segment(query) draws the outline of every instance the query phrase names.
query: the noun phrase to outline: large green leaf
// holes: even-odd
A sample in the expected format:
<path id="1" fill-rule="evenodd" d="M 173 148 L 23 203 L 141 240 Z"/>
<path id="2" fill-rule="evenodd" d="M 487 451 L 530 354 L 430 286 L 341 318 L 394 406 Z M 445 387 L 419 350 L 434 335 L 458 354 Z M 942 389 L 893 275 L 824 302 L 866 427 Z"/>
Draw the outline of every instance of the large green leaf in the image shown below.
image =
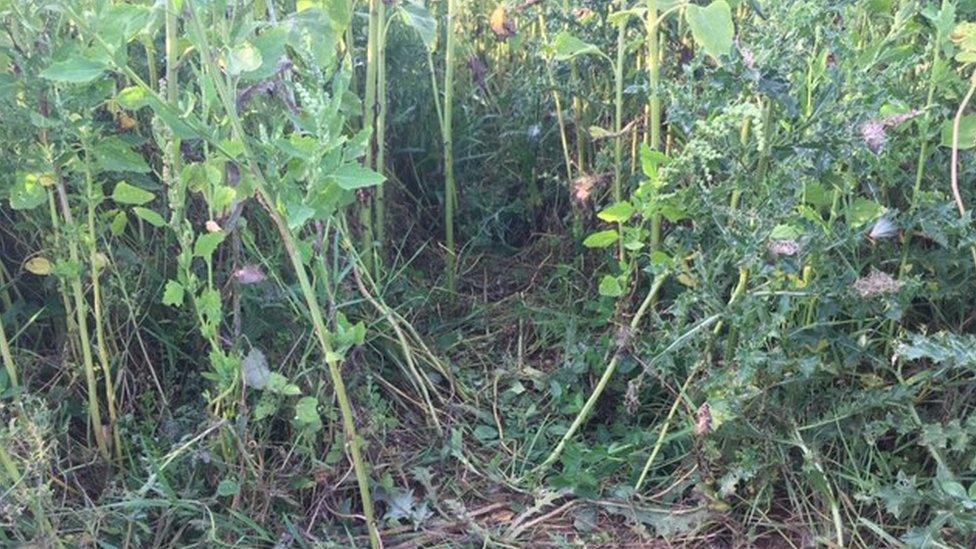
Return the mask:
<path id="1" fill-rule="evenodd" d="M 566 31 L 563 31 L 556 35 L 552 42 L 551 47 L 554 59 L 558 61 L 566 61 L 582 55 L 587 55 L 591 54 L 602 55 L 601 50 L 595 45 L 584 41 Z"/>
<path id="2" fill-rule="evenodd" d="M 967 115 L 962 117 L 960 121 L 958 141 L 958 149 L 963 150 L 970 149 L 976 146 L 976 115 Z M 945 147 L 951 147 L 953 143 L 954 120 L 950 118 L 943 123 L 941 130 L 941 145 Z"/>
<path id="3" fill-rule="evenodd" d="M 18 172 L 16 175 L 14 184 L 10 190 L 9 199 L 10 207 L 15 210 L 23 210 L 32 209 L 44 203 L 47 196 L 42 184 L 42 176 L 36 173 Z"/>
<path id="4" fill-rule="evenodd" d="M 353 164 L 348 164 L 340 167 L 335 173 L 334 176 L 339 187 L 346 190 L 352 190 L 379 185 L 385 181 L 385 177 L 375 171 Z"/>
<path id="5" fill-rule="evenodd" d="M 141 173 L 149 172 L 150 168 L 141 155 L 134 152 L 127 143 L 120 138 L 112 136 L 95 145 L 93 150 L 95 158 L 102 169 L 108 171 L 127 171 Z"/>
<path id="6" fill-rule="evenodd" d="M 686 9 L 685 17 L 696 43 L 709 55 L 717 60 L 721 57 L 730 54 L 733 45 L 734 27 L 730 6 L 726 0 L 716 0 L 705 7 L 690 4 Z"/>
<path id="7" fill-rule="evenodd" d="M 111 198 L 116 202 L 121 204 L 134 205 L 140 206 L 152 201 L 155 197 L 153 193 L 132 185 L 124 181 L 120 181 L 115 187 Z"/>
<path id="8" fill-rule="evenodd" d="M 404 22 L 418 33 L 425 46 L 430 50 L 434 49 L 436 45 L 437 35 L 437 21 L 422 3 L 416 0 L 407 0 L 398 4 L 398 11 Z"/>
<path id="9" fill-rule="evenodd" d="M 227 56 L 227 65 L 226 70 L 229 75 L 235 76 L 254 71 L 260 68 L 262 64 L 262 56 L 261 51 L 249 42 L 245 41 L 237 45 L 231 49 Z"/>
<path id="10" fill-rule="evenodd" d="M 52 81 L 70 83 L 87 83 L 101 76 L 107 67 L 103 62 L 81 57 L 73 57 L 65 60 L 56 62 L 40 73 L 41 77 Z"/>
<path id="11" fill-rule="evenodd" d="M 616 230 L 606 230 L 594 233 L 590 235 L 584 240 L 583 245 L 589 248 L 605 248 L 617 242 L 619 235 Z"/>

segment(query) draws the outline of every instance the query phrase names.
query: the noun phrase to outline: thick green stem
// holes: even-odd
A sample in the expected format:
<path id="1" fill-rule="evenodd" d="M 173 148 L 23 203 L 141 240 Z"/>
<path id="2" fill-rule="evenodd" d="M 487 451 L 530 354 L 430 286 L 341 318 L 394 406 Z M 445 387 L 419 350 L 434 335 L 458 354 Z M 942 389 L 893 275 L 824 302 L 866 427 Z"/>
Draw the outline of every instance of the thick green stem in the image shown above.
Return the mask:
<path id="1" fill-rule="evenodd" d="M 445 219 L 445 243 L 447 254 L 446 269 L 447 287 L 452 295 L 456 290 L 456 254 L 454 228 L 454 218 L 456 191 L 454 168 L 453 133 L 454 72 L 455 66 L 456 44 L 455 29 L 457 13 L 456 0 L 448 0 L 444 87 L 444 107 L 442 126 L 444 157 L 445 184 L 444 193 L 445 207 L 444 211 Z"/>
<path id="2" fill-rule="evenodd" d="M 380 0 L 378 11 L 379 27 L 377 51 L 376 97 L 378 105 L 376 124 L 376 155 L 375 170 L 383 175 L 386 171 L 385 145 L 386 135 L 387 94 L 386 87 L 386 40 L 388 29 L 385 1 Z M 374 268 L 378 268 L 382 262 L 386 233 L 385 229 L 386 219 L 385 185 L 380 185 L 375 188 L 374 216 L 375 240 L 375 255 Z"/>
<path id="3" fill-rule="evenodd" d="M 92 292 L 92 303 L 96 344 L 99 362 L 104 378 L 104 386 L 107 410 L 109 415 L 109 427 L 112 433 L 117 458 L 120 464 L 122 460 L 121 440 L 118 428 L 118 420 L 115 401 L 115 394 L 112 377 L 109 354 L 104 332 L 100 277 L 101 264 L 105 256 L 99 256 L 97 244 L 97 235 L 95 225 L 95 215 L 96 201 L 93 176 L 90 165 L 90 158 L 86 153 L 85 168 L 85 174 L 87 198 L 87 239 Z M 86 144 L 86 150 L 90 150 Z"/>
<path id="4" fill-rule="evenodd" d="M 379 68 L 379 50 L 381 29 L 380 11 L 383 0 L 369 0 L 368 24 L 367 33 L 364 110 L 363 115 L 363 127 L 372 133 L 366 151 L 364 164 L 367 168 L 376 169 L 377 132 L 376 128 L 377 106 L 377 88 Z M 373 265 L 375 239 L 372 191 L 365 191 L 361 196 L 359 207 L 359 215 L 362 255 L 368 270 L 372 271 Z"/>
<path id="5" fill-rule="evenodd" d="M 648 52 L 649 104 L 649 147 L 654 150 L 661 150 L 662 142 L 661 132 L 662 126 L 661 122 L 662 114 L 661 100 L 659 95 L 660 77 L 660 57 L 659 30 L 660 20 L 658 16 L 658 0 L 647 0 L 646 29 L 646 37 Z M 660 214 L 654 214 L 651 221 L 651 251 L 656 250 L 660 246 L 662 220 Z"/>
<path id="6" fill-rule="evenodd" d="M 258 191 L 267 211 L 278 229 L 287 253 L 294 269 L 313 324 L 314 330 L 329 369 L 342 417 L 346 445 L 353 462 L 372 548 L 378 548 L 382 545 L 375 522 L 366 464 L 361 454 L 360 446 L 361 442 L 356 431 L 353 412 L 340 368 L 339 356 L 334 351 L 317 297 L 308 278 L 301 255 L 285 222 L 274 207 L 270 197 L 262 187 Z"/>
<path id="7" fill-rule="evenodd" d="M 614 101 L 615 105 L 614 118 L 614 130 L 615 134 L 614 143 L 614 172 L 613 195 L 614 203 L 622 201 L 622 173 L 624 137 L 623 126 L 623 99 L 624 77 L 624 63 L 626 59 L 626 19 L 619 24 L 617 39 L 617 53 L 614 68 Z M 618 256 L 622 261 L 624 257 L 623 238 L 623 228 L 621 223 L 619 227 L 620 237 L 618 241 Z M 625 7 L 625 2 L 621 1 L 621 8 Z"/>
<path id="8" fill-rule="evenodd" d="M 88 304 L 84 296 L 80 273 L 75 273 L 71 275 L 70 285 L 74 300 L 79 339 L 87 387 L 89 416 L 92 430 L 100 453 L 106 460 L 111 458 L 106 435 L 103 429 L 100 412 L 98 392 L 87 317 L 88 313 Z M 66 191 L 63 184 L 58 177 L 57 188 L 62 216 L 66 224 L 70 226 L 74 225 Z M 73 265 L 82 265 L 76 238 L 68 237 L 69 258 Z"/>

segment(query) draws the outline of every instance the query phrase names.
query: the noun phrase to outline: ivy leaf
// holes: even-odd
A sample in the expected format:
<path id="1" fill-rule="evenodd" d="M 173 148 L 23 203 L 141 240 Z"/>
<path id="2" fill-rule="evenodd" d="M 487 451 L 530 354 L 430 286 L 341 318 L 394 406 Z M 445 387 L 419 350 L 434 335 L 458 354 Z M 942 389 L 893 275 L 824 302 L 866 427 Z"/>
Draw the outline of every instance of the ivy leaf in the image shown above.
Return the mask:
<path id="1" fill-rule="evenodd" d="M 730 53 L 733 45 L 734 29 L 730 5 L 724 0 L 716 0 L 705 7 L 692 4 L 686 8 L 685 18 L 692 32 L 695 41 L 705 52 L 716 60 Z"/>
<path id="2" fill-rule="evenodd" d="M 152 201 L 155 197 L 153 193 L 132 185 L 124 181 L 120 181 L 115 187 L 111 198 L 116 202 L 122 204 L 140 206 Z"/>
<path id="3" fill-rule="evenodd" d="M 82 57 L 73 57 L 65 60 L 56 62 L 40 73 L 40 77 L 57 82 L 72 83 L 80 84 L 90 82 L 101 76 L 107 67 L 105 63 L 98 61 Z"/>
<path id="4" fill-rule="evenodd" d="M 382 184 L 385 180 L 384 176 L 372 170 L 353 164 L 346 164 L 334 172 L 334 176 L 339 187 L 345 190 L 354 190 L 362 188 L 370 187 Z"/>
<path id="5" fill-rule="evenodd" d="M 162 302 L 165 305 L 176 307 L 180 307 L 183 303 L 185 294 L 185 290 L 182 284 L 174 280 L 168 280 L 165 286 Z"/>
<path id="6" fill-rule="evenodd" d="M 594 233 L 590 235 L 584 240 L 583 245 L 588 248 L 605 248 L 613 244 L 618 240 L 619 236 L 617 230 L 607 230 Z"/>
<path id="7" fill-rule="evenodd" d="M 558 61 L 567 61 L 579 56 L 584 55 L 593 54 L 602 55 L 601 50 L 595 45 L 586 42 L 580 39 L 566 31 L 561 31 L 554 39 L 551 46 L 553 54 L 553 58 Z"/>

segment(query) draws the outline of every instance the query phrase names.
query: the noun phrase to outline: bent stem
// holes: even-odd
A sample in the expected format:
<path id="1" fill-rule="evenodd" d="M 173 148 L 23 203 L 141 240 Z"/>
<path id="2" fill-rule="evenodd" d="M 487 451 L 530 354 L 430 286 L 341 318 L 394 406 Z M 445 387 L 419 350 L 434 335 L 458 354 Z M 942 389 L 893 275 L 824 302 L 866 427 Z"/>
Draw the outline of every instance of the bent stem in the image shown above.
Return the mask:
<path id="1" fill-rule="evenodd" d="M 951 158 L 951 190 L 960 215 L 965 219 L 966 210 L 959 187 L 958 174 L 959 138 L 961 122 L 964 112 L 976 91 L 976 72 L 970 77 L 970 86 L 957 111 L 953 123 L 952 143 Z M 973 258 L 974 266 L 976 268 L 976 246 L 971 246 L 971 253 Z"/>
<path id="2" fill-rule="evenodd" d="M 576 434 L 579 429 L 586 420 L 607 386 L 624 354 L 624 346 L 619 346 L 615 352 L 593 391 L 567 431 L 556 446 L 535 472 L 539 476 L 543 475 L 559 457 L 567 444 Z M 666 272 L 656 277 L 643 301 L 628 325 L 631 331 L 635 331 L 661 289 L 668 276 Z"/>
<path id="3" fill-rule="evenodd" d="M 341 412 L 346 443 L 354 466 L 371 544 L 375 548 L 382 547 L 375 521 L 366 466 L 360 451 L 360 440 L 356 431 L 352 408 L 340 369 L 339 356 L 334 351 L 318 300 L 309 280 L 303 261 L 287 225 L 273 205 L 270 197 L 262 186 L 257 191 L 265 208 L 277 228 L 295 272 L 312 321 L 315 332 L 328 366 Z"/>

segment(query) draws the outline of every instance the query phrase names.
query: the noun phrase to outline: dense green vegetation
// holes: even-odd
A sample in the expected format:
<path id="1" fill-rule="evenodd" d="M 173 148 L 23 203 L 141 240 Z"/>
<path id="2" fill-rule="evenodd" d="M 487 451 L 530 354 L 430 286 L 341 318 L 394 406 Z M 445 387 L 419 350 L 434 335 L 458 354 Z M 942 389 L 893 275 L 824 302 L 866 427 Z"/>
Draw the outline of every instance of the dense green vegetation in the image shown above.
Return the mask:
<path id="1" fill-rule="evenodd" d="M 976 197 L 976 113 L 976 0 L 0 0 L 0 545 L 74 546 L 425 547 L 429 546 L 976 547 Z"/>

